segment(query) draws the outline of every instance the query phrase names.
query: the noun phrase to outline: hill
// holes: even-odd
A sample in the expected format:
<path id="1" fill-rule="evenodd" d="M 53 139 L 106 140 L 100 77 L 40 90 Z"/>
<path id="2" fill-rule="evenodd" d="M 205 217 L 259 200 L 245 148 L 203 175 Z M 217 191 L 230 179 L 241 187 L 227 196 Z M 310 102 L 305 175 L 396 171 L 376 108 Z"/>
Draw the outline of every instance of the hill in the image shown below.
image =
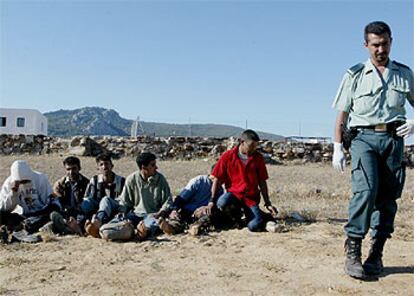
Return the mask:
<path id="1" fill-rule="evenodd" d="M 129 136 L 131 131 L 131 127 L 134 121 L 127 119 L 121 117 L 115 110 L 98 107 L 85 107 L 80 109 L 70 110 L 61 110 L 50 112 L 44 114 L 48 119 L 48 134 L 52 136 L 59 136 L 64 137 L 78 135 L 100 135 L 123 136 Z M 243 130 L 242 128 L 229 125 L 213 124 L 191 124 L 191 128 L 188 124 L 174 124 L 150 122 L 140 122 L 146 135 L 161 136 L 189 136 L 214 137 L 223 137 L 238 136 Z M 282 140 L 283 136 L 258 131 L 261 138 L 271 140 Z"/>

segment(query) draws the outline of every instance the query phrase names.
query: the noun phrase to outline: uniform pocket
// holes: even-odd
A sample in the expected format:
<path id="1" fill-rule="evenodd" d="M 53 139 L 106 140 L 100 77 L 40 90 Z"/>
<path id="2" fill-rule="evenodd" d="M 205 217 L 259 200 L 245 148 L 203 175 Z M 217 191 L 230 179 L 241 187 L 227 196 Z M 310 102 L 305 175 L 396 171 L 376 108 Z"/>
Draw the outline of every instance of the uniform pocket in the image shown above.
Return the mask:
<path id="1" fill-rule="evenodd" d="M 362 115 L 372 111 L 373 107 L 373 92 L 370 90 L 360 90 L 362 91 L 358 91 L 354 94 L 353 101 L 353 111 L 357 114 L 358 114 Z"/>
<path id="2" fill-rule="evenodd" d="M 360 159 L 358 161 L 352 162 L 352 192 L 355 193 L 370 190 L 370 188 L 367 176 L 365 172 Z"/>
<path id="3" fill-rule="evenodd" d="M 400 86 L 398 86 L 392 85 L 389 90 L 388 92 L 387 99 L 387 105 L 393 108 L 401 108 L 404 106 L 406 99 L 408 96 L 408 90 Z"/>

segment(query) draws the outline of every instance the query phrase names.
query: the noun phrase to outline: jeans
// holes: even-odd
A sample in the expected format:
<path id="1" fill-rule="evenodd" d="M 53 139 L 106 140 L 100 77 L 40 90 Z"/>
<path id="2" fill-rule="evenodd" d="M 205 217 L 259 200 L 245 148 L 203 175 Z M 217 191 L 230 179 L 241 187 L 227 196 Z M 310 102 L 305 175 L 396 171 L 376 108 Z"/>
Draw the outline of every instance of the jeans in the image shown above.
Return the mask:
<path id="1" fill-rule="evenodd" d="M 105 196 L 99 202 L 93 199 L 85 198 L 81 205 L 82 210 L 89 219 L 96 210 L 96 218 L 104 224 L 109 222 L 110 220 L 116 213 L 119 209 L 119 203 L 115 199 Z"/>
<path id="2" fill-rule="evenodd" d="M 226 192 L 218 198 L 217 207 L 222 211 L 227 207 L 232 205 L 243 209 L 246 217 L 247 225 L 248 229 L 253 232 L 259 231 L 263 229 L 264 225 L 264 221 L 263 214 L 258 205 L 253 205 L 255 206 L 248 207 L 240 200 L 230 192 Z"/>
<path id="3" fill-rule="evenodd" d="M 90 219 L 94 213 L 98 210 L 99 204 L 99 202 L 94 199 L 88 198 L 84 198 L 84 199 L 81 204 L 81 209 L 82 211 L 85 215 L 87 219 Z"/>

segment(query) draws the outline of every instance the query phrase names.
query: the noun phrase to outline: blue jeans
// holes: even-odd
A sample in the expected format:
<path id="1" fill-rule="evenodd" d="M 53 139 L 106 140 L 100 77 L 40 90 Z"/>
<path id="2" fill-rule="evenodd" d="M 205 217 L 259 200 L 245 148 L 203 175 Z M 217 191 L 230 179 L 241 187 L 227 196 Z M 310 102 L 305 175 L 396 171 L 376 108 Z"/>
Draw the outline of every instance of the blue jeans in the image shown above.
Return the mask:
<path id="1" fill-rule="evenodd" d="M 243 209 L 246 217 L 247 226 L 250 231 L 254 232 L 262 230 L 264 225 L 264 221 L 263 214 L 258 205 L 253 205 L 255 206 L 248 207 L 240 200 L 230 192 L 226 192 L 218 198 L 217 207 L 222 211 L 227 207 L 232 205 Z"/>
<path id="2" fill-rule="evenodd" d="M 88 198 L 84 198 L 84 199 L 81 204 L 81 209 L 84 214 L 85 214 L 86 218 L 90 219 L 90 218 L 97 210 L 99 206 L 99 202 L 93 199 Z"/>
<path id="3" fill-rule="evenodd" d="M 119 209 L 119 203 L 115 199 L 105 196 L 99 202 L 93 199 L 85 198 L 81 205 L 82 210 L 89 219 L 96 211 L 96 218 L 100 220 L 104 224 L 110 221 L 110 220 Z"/>

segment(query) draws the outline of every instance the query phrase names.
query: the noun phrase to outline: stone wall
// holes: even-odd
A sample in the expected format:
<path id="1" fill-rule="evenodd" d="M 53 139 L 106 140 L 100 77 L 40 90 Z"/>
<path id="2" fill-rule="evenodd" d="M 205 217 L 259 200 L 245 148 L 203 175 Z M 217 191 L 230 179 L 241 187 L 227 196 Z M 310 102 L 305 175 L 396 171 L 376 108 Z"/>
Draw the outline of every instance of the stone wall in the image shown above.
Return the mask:
<path id="1" fill-rule="evenodd" d="M 160 159 L 190 160 L 200 158 L 207 158 L 216 159 L 226 150 L 237 145 L 238 140 L 234 138 L 212 138 L 190 137 L 139 137 L 135 138 L 123 137 L 98 137 L 78 136 L 70 138 L 64 138 L 41 136 L 7 135 L 0 135 L 0 155 L 36 154 L 56 154 L 86 156 L 95 156 L 103 152 L 111 152 L 115 158 L 128 156 L 133 157 L 144 151 L 153 152 Z M 333 146 L 329 143 L 320 143 L 316 144 L 281 141 L 261 141 L 258 149 L 262 152 L 267 162 L 271 164 L 280 164 L 288 162 L 302 163 L 311 162 L 331 162 Z M 414 145 L 406 146 L 405 153 L 406 162 L 411 167 L 414 163 Z"/>

